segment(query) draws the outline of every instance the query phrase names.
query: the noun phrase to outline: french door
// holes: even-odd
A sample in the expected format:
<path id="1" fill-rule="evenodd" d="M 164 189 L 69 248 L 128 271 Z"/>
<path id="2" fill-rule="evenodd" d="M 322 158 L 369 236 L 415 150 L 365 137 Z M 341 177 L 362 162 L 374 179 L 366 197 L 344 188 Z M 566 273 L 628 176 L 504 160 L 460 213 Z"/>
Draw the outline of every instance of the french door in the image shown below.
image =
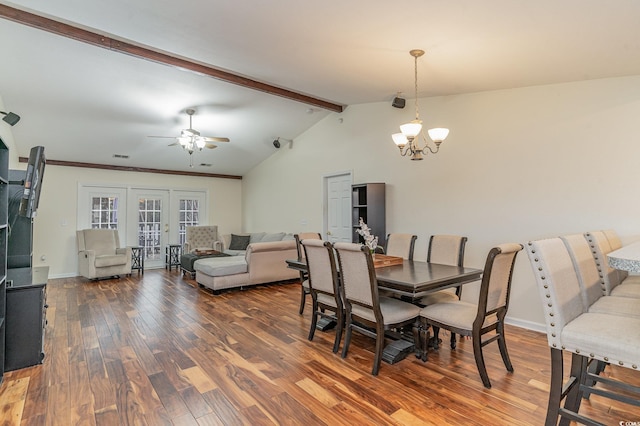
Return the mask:
<path id="1" fill-rule="evenodd" d="M 88 184 L 80 183 L 78 187 L 78 229 L 97 228 L 119 229 L 120 246 L 139 246 L 143 248 L 145 268 L 164 267 L 166 245 L 171 244 L 183 245 L 186 227 L 196 225 L 205 225 L 209 224 L 207 210 L 209 193 L 204 189 L 192 190 L 130 187 L 126 186 L 110 187 L 97 184 Z"/>
<path id="2" fill-rule="evenodd" d="M 165 247 L 171 242 L 169 234 L 170 229 L 169 214 L 169 190 L 131 189 L 129 200 L 130 207 L 128 214 L 128 223 L 135 225 L 130 228 L 128 241 L 135 241 L 138 246 L 142 247 L 145 267 L 153 268 L 164 266 Z"/>

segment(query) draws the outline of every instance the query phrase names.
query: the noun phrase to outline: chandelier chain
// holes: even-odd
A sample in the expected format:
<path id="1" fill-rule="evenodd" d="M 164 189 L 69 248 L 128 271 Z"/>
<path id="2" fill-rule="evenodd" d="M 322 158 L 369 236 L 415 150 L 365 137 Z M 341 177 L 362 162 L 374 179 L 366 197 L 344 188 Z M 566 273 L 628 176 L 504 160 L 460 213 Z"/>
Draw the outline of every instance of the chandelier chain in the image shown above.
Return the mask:
<path id="1" fill-rule="evenodd" d="M 414 77 L 415 101 L 415 106 L 416 120 L 419 120 L 418 96 L 418 56 L 414 56 Z"/>

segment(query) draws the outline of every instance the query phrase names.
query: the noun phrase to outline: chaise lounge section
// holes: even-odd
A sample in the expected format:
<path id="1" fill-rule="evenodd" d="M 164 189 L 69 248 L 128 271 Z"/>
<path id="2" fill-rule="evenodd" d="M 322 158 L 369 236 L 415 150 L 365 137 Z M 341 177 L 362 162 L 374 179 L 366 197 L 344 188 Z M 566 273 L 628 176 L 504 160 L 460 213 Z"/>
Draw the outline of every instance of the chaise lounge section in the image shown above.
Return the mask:
<path id="1" fill-rule="evenodd" d="M 293 235 L 281 233 L 276 234 L 257 233 L 242 235 L 248 244 L 244 251 L 227 236 L 223 236 L 223 252 L 232 255 L 227 257 L 216 257 L 197 260 L 193 265 L 196 272 L 196 281 L 199 286 L 209 288 L 217 295 L 221 290 L 236 288 L 243 288 L 260 284 L 298 279 L 298 272 L 287 267 L 285 260 L 297 258 L 296 244 Z M 271 241 L 276 238 L 280 240 Z"/>

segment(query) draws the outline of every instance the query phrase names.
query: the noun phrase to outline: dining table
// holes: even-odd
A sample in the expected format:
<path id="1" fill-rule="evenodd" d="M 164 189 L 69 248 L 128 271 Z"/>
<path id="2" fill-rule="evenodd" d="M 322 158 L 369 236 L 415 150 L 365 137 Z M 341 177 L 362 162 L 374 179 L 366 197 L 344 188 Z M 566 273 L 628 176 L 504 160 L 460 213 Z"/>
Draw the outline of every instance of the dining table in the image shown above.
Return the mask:
<path id="1" fill-rule="evenodd" d="M 448 288 L 455 287 L 477 281 L 481 278 L 483 270 L 474 268 L 456 266 L 405 259 L 402 263 L 386 266 L 376 267 L 375 270 L 378 288 L 396 294 L 403 300 L 416 303 L 425 295 Z M 383 360 L 390 364 L 397 362 L 404 358 L 415 349 L 411 333 L 407 333 L 406 338 L 396 338 L 383 349 Z M 290 259 L 286 261 L 288 267 L 305 273 L 307 269 L 306 260 L 298 259 Z M 326 324 L 319 325 L 326 330 Z"/>
<path id="2" fill-rule="evenodd" d="M 640 273 L 640 241 L 622 247 L 607 254 L 608 261 L 610 267 L 617 269 L 635 273 Z"/>

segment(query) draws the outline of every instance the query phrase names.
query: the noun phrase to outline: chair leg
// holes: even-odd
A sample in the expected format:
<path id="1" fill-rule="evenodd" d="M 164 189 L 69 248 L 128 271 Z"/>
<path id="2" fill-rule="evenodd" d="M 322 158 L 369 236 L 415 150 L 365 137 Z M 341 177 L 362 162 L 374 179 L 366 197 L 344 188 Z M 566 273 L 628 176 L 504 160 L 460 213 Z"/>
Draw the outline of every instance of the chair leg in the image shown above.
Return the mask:
<path id="1" fill-rule="evenodd" d="M 299 310 L 299 314 L 302 315 L 304 311 L 306 299 L 306 295 L 307 293 L 305 288 L 301 284 L 301 297 Z"/>
<path id="2" fill-rule="evenodd" d="M 337 353 L 338 352 L 343 330 L 344 328 L 344 314 L 340 308 L 338 308 L 336 312 L 337 320 L 336 335 L 334 343 L 333 352 L 333 353 Z"/>
<path id="3" fill-rule="evenodd" d="M 346 314 L 345 333 L 345 339 L 342 352 L 341 354 L 341 358 L 345 358 L 348 352 L 348 350 L 350 343 L 352 331 L 351 324 L 351 318 L 350 314 Z"/>
<path id="4" fill-rule="evenodd" d="M 312 341 L 315 333 L 317 322 L 318 317 L 319 315 L 317 307 L 317 300 L 313 297 L 312 296 L 313 301 L 312 308 L 312 318 L 309 332 L 308 339 L 310 341 Z"/>
<path id="5" fill-rule="evenodd" d="M 560 408 L 560 404 L 562 399 L 563 389 L 563 354 L 562 350 L 551 348 L 551 372 L 550 389 L 545 426 L 556 426 Z"/>
<path id="6" fill-rule="evenodd" d="M 510 372 L 514 371 L 507 349 L 505 337 L 504 332 L 504 324 L 500 323 L 497 331 L 499 334 L 498 343 L 503 362 L 506 368 Z"/>
<path id="7" fill-rule="evenodd" d="M 381 324 L 376 324 L 376 338 L 375 353 L 373 367 L 372 371 L 372 375 L 377 376 L 378 374 L 383 352 L 385 339 L 384 326 Z"/>
<path id="8" fill-rule="evenodd" d="M 479 332 L 474 332 L 472 335 L 473 348 L 474 356 L 478 371 L 485 387 L 489 389 L 491 385 L 486 368 L 482 350 L 482 346 L 481 337 Z"/>
<path id="9" fill-rule="evenodd" d="M 455 350 L 457 345 L 456 338 L 456 334 L 452 332 L 451 334 L 450 345 L 451 349 L 454 350 Z"/>
<path id="10" fill-rule="evenodd" d="M 565 400 L 564 409 L 573 413 L 578 413 L 580 407 L 583 394 L 582 385 L 585 384 L 587 375 L 586 374 L 588 366 L 588 357 L 573 353 L 572 356 L 570 374 L 570 380 L 573 380 L 569 387 Z M 562 417 L 559 423 L 561 425 L 570 425 L 570 419 Z"/>
<path id="11" fill-rule="evenodd" d="M 439 336 L 439 327 L 437 327 L 433 326 L 433 337 L 432 339 L 433 345 L 432 345 L 435 350 L 439 349 L 439 341 L 440 343 Z"/>

